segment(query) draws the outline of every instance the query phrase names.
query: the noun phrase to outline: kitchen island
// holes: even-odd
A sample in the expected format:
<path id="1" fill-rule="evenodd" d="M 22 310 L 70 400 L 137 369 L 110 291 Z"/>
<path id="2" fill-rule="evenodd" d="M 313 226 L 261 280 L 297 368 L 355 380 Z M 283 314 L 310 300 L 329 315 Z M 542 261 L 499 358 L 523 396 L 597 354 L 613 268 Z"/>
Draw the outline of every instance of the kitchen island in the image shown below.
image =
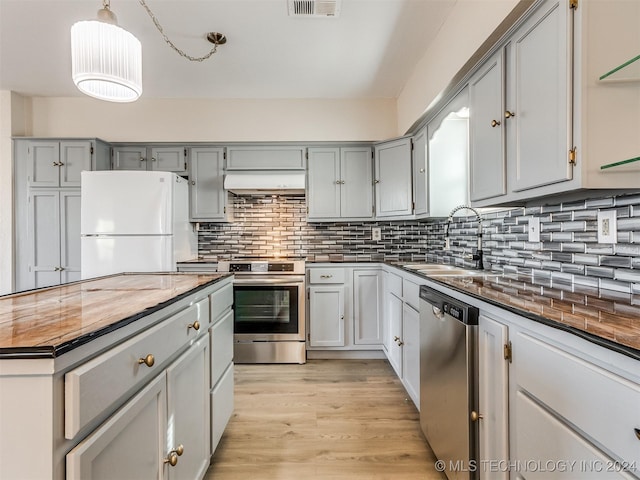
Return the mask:
<path id="1" fill-rule="evenodd" d="M 212 430 L 218 432 L 228 421 L 232 399 L 232 358 L 210 356 L 210 337 L 220 323 L 232 320 L 232 276 L 217 274 L 120 274 L 0 297 L 0 478 L 45 478 L 58 480 L 68 478 L 165 478 L 170 468 L 183 478 L 202 478 L 218 439 L 212 440 Z M 223 362 L 225 383 L 222 390 L 211 374 L 211 362 Z M 232 350 L 232 337 L 216 338 L 216 344 L 228 345 L 220 350 Z"/>

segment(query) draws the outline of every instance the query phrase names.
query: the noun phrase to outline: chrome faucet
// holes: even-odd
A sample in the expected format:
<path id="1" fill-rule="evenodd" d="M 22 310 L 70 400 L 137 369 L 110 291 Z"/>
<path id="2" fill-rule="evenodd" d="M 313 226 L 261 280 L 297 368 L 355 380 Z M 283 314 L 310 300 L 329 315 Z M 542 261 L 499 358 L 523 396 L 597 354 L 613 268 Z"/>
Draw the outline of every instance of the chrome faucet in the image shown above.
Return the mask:
<path id="1" fill-rule="evenodd" d="M 460 210 L 466 209 L 471 211 L 475 214 L 478 223 L 477 238 L 477 250 L 475 254 L 464 257 L 477 261 L 476 268 L 480 270 L 484 269 L 483 264 L 482 235 L 482 220 L 478 211 L 472 207 L 465 205 L 458 205 L 450 213 L 445 226 L 445 250 L 450 250 L 450 234 L 449 232 L 450 226 L 453 221 L 453 215 Z"/>

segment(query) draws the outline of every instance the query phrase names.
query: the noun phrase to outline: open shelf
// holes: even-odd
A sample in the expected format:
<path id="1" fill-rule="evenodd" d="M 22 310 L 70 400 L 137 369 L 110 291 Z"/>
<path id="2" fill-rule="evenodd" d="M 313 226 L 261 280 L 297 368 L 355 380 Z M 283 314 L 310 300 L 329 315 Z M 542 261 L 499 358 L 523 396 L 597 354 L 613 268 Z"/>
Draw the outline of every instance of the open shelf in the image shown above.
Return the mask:
<path id="1" fill-rule="evenodd" d="M 599 81 L 610 82 L 640 82 L 640 54 L 599 77 Z"/>
<path id="2" fill-rule="evenodd" d="M 601 166 L 600 169 L 603 170 L 619 166 L 626 165 L 637 162 L 640 162 L 640 157 L 634 157 L 636 158 L 632 158 L 604 165 Z"/>

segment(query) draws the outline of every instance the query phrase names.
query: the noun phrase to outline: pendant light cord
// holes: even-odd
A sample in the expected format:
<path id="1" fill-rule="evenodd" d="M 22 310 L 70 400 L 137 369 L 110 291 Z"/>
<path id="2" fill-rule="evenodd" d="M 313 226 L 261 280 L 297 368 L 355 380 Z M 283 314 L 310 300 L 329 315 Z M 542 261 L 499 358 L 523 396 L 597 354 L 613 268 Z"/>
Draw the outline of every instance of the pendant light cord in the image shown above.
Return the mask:
<path id="1" fill-rule="evenodd" d="M 146 3 L 145 0 L 139 0 L 139 2 L 144 9 L 145 9 L 152 20 L 156 27 L 163 37 L 166 43 L 175 51 L 181 56 L 191 61 L 201 62 L 209 58 L 216 53 L 218 45 L 214 43 L 214 46 L 209 53 L 203 56 L 199 57 L 194 57 L 186 53 L 175 45 L 168 37 L 164 32 L 163 28 L 156 17 Z"/>

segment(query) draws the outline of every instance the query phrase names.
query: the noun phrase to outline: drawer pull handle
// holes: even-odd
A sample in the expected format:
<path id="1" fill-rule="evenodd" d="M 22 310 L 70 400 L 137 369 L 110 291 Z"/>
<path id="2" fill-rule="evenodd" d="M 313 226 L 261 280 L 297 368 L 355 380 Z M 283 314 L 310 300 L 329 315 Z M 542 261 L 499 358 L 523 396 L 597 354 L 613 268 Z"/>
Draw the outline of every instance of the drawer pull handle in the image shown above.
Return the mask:
<path id="1" fill-rule="evenodd" d="M 168 463 L 172 466 L 176 466 L 178 462 L 178 457 L 182 455 L 184 453 L 184 449 L 183 445 L 179 445 L 176 449 L 170 451 L 167 458 L 165 460 L 164 458 L 164 463 Z"/>
<path id="2" fill-rule="evenodd" d="M 638 439 L 639 441 L 640 439 L 640 429 L 638 428 L 634 428 L 635 434 Z"/>
<path id="3" fill-rule="evenodd" d="M 324 278 L 329 279 L 327 278 L 332 278 L 333 275 L 320 275 L 320 278 Z"/>
<path id="4" fill-rule="evenodd" d="M 475 422 L 483 418 L 483 416 L 475 411 L 472 411 L 470 415 L 471 420 L 474 422 Z"/>
<path id="5" fill-rule="evenodd" d="M 200 324 L 197 320 L 190 324 L 188 325 L 188 329 L 192 328 L 197 331 L 200 329 Z"/>
<path id="6" fill-rule="evenodd" d="M 138 364 L 143 364 L 143 362 L 146 366 L 151 367 L 154 365 L 155 361 L 154 355 L 152 354 L 148 354 L 147 356 L 138 359 Z"/>

